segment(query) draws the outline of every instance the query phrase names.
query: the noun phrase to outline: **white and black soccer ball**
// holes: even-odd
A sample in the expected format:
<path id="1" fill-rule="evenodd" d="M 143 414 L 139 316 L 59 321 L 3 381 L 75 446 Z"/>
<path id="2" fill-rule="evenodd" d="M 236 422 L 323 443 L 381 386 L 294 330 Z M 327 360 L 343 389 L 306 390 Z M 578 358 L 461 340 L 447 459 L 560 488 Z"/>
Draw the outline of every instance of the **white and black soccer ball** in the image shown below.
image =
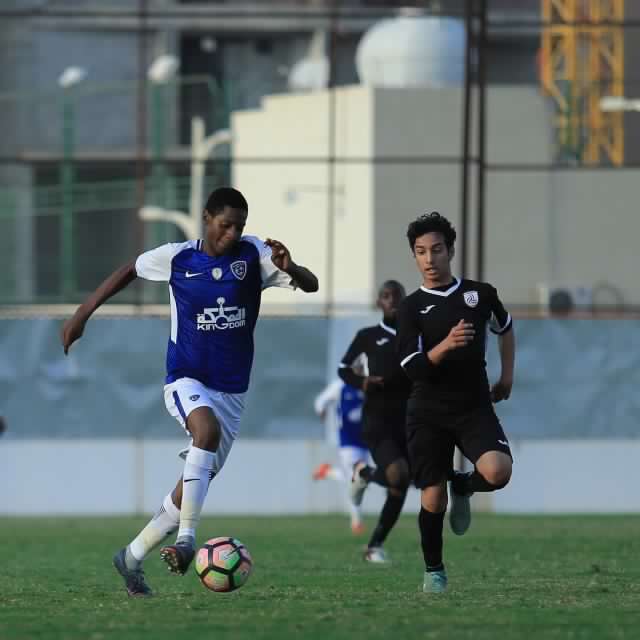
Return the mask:
<path id="1" fill-rule="evenodd" d="M 228 592 L 238 589 L 246 583 L 252 571 L 253 564 L 251 556 L 246 547 L 237 539 L 230 537 L 218 537 L 208 540 L 199 550 L 195 559 L 195 570 L 204 586 L 215 592 Z"/>

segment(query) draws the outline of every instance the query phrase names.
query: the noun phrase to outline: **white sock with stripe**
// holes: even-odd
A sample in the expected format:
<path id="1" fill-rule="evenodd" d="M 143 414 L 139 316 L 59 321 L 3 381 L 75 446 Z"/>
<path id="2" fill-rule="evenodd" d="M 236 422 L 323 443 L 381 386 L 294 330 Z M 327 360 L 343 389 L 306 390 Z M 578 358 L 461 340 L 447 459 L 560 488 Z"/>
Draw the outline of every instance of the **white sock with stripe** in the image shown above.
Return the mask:
<path id="1" fill-rule="evenodd" d="M 133 541 L 128 545 L 125 555 L 125 561 L 128 569 L 133 570 L 137 569 L 141 564 L 143 559 L 165 539 L 169 535 L 175 532 L 179 525 L 180 517 L 180 511 L 173 503 L 171 493 L 165 497 L 160 508 L 149 522 Z"/>
<path id="2" fill-rule="evenodd" d="M 180 515 L 180 520 L 177 541 L 195 544 L 195 531 L 197 526 L 213 472 L 215 453 L 192 446 L 187 455 L 183 475 L 183 494 Z"/>

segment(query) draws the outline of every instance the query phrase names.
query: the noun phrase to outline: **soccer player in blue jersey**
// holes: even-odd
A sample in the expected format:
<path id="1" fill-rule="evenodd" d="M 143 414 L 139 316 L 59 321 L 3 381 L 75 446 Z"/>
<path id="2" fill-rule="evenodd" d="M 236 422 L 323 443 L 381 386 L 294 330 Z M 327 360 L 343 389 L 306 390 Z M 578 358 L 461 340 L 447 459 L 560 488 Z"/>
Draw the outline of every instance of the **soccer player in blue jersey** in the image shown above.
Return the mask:
<path id="1" fill-rule="evenodd" d="M 354 466 L 359 462 L 369 458 L 368 450 L 362 438 L 362 410 L 364 394 L 361 390 L 346 384 L 339 379 L 335 379 L 315 398 L 314 407 L 317 414 L 324 418 L 329 414 L 330 423 L 337 423 L 338 451 L 341 467 L 337 467 L 326 462 L 319 465 L 314 471 L 313 476 L 314 480 L 330 478 L 344 485 L 347 503 L 350 515 L 351 532 L 357 535 L 362 534 L 364 530 L 360 505 L 351 500 L 350 484 Z"/>
<path id="2" fill-rule="evenodd" d="M 96 289 L 63 326 L 62 339 L 65 355 L 71 345 L 82 336 L 86 322 L 98 307 L 137 278 L 168 282 L 171 313 L 171 326 L 166 359 L 167 373 L 164 395 L 167 410 L 185 429 L 192 440 L 190 446 L 181 454 L 185 461 L 183 474 L 154 517 L 132 542 L 114 556 L 114 565 L 123 578 L 129 596 L 148 596 L 152 594 L 142 571 L 142 560 L 170 534 L 177 530 L 176 543 L 161 548 L 161 556 L 173 573 L 182 574 L 186 572 L 195 554 L 195 533 L 210 481 L 221 470 L 237 435 L 254 354 L 253 333 L 258 316 L 262 290 L 274 286 L 313 292 L 318 291 L 318 280 L 312 272 L 294 262 L 287 247 L 279 241 L 243 235 L 248 213 L 248 205 L 243 195 L 233 188 L 223 187 L 212 192 L 205 206 L 203 239 L 164 245 L 142 254 L 134 261 L 119 268 Z"/>

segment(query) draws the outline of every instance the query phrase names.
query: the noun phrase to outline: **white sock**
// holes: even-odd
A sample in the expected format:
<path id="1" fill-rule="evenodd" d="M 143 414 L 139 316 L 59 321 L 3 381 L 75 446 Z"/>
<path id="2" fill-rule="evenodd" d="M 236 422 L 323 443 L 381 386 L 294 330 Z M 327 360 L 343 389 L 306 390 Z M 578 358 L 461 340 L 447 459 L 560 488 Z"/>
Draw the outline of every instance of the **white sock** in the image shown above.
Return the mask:
<path id="1" fill-rule="evenodd" d="M 351 519 L 351 525 L 360 525 L 362 522 L 362 515 L 361 506 L 354 505 L 349 495 L 347 497 L 347 501 L 349 508 Z"/>
<path id="2" fill-rule="evenodd" d="M 206 497 L 215 459 L 215 453 L 192 446 L 186 457 L 183 475 L 183 494 L 180 513 L 179 529 L 177 538 L 178 542 L 195 542 L 195 530 L 200 518 L 201 511 Z"/>
<path id="3" fill-rule="evenodd" d="M 170 494 L 165 497 L 161 507 L 149 522 L 133 541 L 129 544 L 126 551 L 125 560 L 128 568 L 132 570 L 138 569 L 143 559 L 169 535 L 173 533 L 178 528 L 180 517 L 180 512 L 173 502 Z"/>

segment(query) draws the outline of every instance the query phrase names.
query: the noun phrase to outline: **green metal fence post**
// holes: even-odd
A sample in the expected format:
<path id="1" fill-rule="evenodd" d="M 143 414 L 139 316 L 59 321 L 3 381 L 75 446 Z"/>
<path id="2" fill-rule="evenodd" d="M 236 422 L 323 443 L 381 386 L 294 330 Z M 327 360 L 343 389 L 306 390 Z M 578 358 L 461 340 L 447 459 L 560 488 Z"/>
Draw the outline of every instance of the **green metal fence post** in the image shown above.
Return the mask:
<path id="1" fill-rule="evenodd" d="M 61 291 L 63 299 L 68 302 L 73 295 L 75 287 L 74 268 L 74 247 L 73 236 L 74 232 L 73 215 L 73 199 L 74 177 L 73 155 L 74 151 L 74 107 L 71 89 L 65 89 L 62 94 L 62 126 L 63 160 L 61 168 L 62 214 L 60 229 L 61 272 Z"/>

